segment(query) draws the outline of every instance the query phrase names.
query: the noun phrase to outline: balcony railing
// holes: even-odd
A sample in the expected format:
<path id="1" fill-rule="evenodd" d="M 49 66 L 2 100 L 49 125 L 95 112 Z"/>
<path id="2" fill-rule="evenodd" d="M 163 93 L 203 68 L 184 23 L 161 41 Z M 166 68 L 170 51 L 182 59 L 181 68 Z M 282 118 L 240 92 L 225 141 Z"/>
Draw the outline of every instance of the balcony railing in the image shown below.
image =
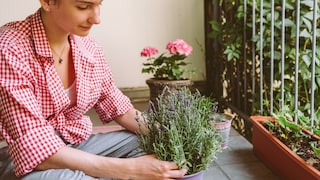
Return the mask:
<path id="1" fill-rule="evenodd" d="M 237 114 L 239 118 L 234 123 L 235 128 L 250 140 L 251 127 L 248 117 L 255 114 L 270 115 L 277 113 L 291 112 L 293 120 L 298 123 L 299 117 L 307 117 L 311 126 L 318 126 L 320 119 L 320 89 L 320 47 L 317 43 L 320 39 L 319 0 L 295 0 L 291 1 L 279 0 L 271 0 L 265 1 L 261 0 L 206 0 L 205 6 L 206 12 L 206 46 L 207 76 L 208 86 L 213 96 L 221 102 L 223 108 L 229 108 Z"/>

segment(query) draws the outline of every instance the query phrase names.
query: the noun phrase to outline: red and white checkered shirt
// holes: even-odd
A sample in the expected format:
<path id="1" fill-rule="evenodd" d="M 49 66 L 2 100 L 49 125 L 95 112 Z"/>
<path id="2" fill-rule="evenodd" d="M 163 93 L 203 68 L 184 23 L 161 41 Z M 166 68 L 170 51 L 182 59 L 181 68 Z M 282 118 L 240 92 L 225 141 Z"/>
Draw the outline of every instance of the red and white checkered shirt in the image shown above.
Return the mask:
<path id="1" fill-rule="evenodd" d="M 53 57 L 40 16 L 39 9 L 36 13 L 28 17 L 23 21 L 9 23 L 0 28 L 0 133 L 0 140 L 6 139 L 9 147 L 9 152 L 14 162 L 16 175 L 21 176 L 32 171 L 36 166 L 65 146 L 64 141 L 74 144 L 80 143 L 88 138 L 92 130 L 92 124 L 89 117 L 83 115 L 94 106 L 102 122 L 108 122 L 118 116 L 123 114 L 133 107 L 130 101 L 115 85 L 112 78 L 111 71 L 105 59 L 101 48 L 89 37 L 70 36 L 70 42 L 75 66 L 77 99 L 75 106 L 69 107 L 70 100 L 65 91 L 61 81 L 54 67 Z"/>

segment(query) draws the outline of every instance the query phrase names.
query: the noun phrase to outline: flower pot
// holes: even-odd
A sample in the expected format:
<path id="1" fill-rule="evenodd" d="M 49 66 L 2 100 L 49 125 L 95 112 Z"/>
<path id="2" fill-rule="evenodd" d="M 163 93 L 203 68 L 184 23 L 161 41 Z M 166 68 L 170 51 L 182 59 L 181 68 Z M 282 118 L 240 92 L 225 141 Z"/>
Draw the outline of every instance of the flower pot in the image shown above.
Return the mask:
<path id="1" fill-rule="evenodd" d="M 177 180 L 202 180 L 203 178 L 204 171 L 200 171 L 200 172 L 194 174 L 186 175 L 184 177 L 176 179 Z"/>
<path id="2" fill-rule="evenodd" d="M 214 114 L 213 115 L 213 124 L 217 131 L 221 135 L 222 141 L 221 147 L 222 149 L 226 149 L 228 147 L 229 137 L 231 126 L 232 121 L 234 117 L 232 114 L 223 113 L 225 114 L 220 113 L 216 113 Z"/>
<path id="3" fill-rule="evenodd" d="M 146 82 L 149 87 L 150 93 L 150 99 L 155 105 L 156 103 L 156 98 L 160 95 L 162 94 L 163 90 L 166 86 L 172 91 L 175 91 L 180 89 L 183 87 L 189 87 L 194 84 L 193 83 L 190 79 L 178 80 L 159 80 L 152 78 L 148 79 L 147 78 Z"/>
<path id="4" fill-rule="evenodd" d="M 320 179 L 320 175 L 319 171 L 307 163 L 268 131 L 263 125 L 262 123 L 267 120 L 275 120 L 271 117 L 263 116 L 251 116 L 250 118 L 253 125 L 253 132 L 252 137 L 253 151 L 256 156 L 260 159 L 275 173 L 282 179 L 306 179 L 310 180 L 315 179 Z"/>

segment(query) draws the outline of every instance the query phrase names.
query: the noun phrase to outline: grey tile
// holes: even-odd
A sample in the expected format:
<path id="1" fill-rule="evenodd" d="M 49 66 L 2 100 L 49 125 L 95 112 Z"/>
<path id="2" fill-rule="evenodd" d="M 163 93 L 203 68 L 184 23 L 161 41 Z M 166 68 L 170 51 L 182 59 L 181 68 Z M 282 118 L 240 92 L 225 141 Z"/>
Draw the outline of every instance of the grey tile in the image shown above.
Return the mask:
<path id="1" fill-rule="evenodd" d="M 250 163 L 246 163 L 234 164 L 224 165 L 220 166 L 222 170 L 223 171 L 233 180 L 259 180 L 277 180 L 278 178 L 267 168 L 262 163 L 258 162 L 254 162 Z"/>
<path id="2" fill-rule="evenodd" d="M 253 147 L 251 143 L 241 135 L 235 130 L 232 127 L 230 130 L 230 133 L 228 141 L 228 147 L 229 151 L 231 149 L 241 149 L 246 148 L 244 149 L 249 149 Z"/>
<path id="3" fill-rule="evenodd" d="M 254 155 L 252 150 L 252 146 L 246 139 L 241 136 L 233 136 L 231 137 L 230 138 L 229 147 L 218 154 L 217 158 L 215 161 L 218 165 L 235 164 L 241 163 L 254 162 L 258 161 L 258 160 Z"/>
<path id="4" fill-rule="evenodd" d="M 252 150 L 234 150 L 232 151 L 225 151 L 219 154 L 218 153 L 218 157 L 215 161 L 217 164 L 221 166 L 221 165 L 232 164 L 242 163 L 255 162 L 259 160 L 253 155 Z"/>
<path id="5" fill-rule="evenodd" d="M 220 167 L 216 165 L 212 165 L 209 169 L 205 171 L 203 178 L 203 180 L 214 180 L 212 179 L 219 180 L 230 180 L 230 178 L 224 173 Z"/>
<path id="6" fill-rule="evenodd" d="M 253 147 L 251 143 L 246 139 L 242 136 L 240 135 L 236 135 L 238 136 L 230 136 L 229 139 L 229 143 L 228 143 L 230 148 L 233 149 L 248 149 Z"/>
<path id="7" fill-rule="evenodd" d="M 233 128 L 231 128 L 230 131 L 230 136 L 234 136 L 241 135 Z"/>

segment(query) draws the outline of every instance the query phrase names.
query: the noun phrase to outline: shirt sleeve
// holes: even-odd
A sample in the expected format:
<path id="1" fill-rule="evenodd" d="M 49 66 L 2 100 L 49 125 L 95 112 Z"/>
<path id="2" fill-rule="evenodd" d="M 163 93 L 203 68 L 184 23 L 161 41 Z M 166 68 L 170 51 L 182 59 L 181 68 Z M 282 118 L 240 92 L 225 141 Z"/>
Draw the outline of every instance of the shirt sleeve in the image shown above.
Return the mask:
<path id="1" fill-rule="evenodd" d="M 30 68 L 27 63 L 21 60 L 26 56 L 22 51 L 2 49 L 0 53 L 0 118 L 0 126 L 1 134 L 7 142 L 9 147 L 8 151 L 14 163 L 16 176 L 21 176 L 30 172 L 38 165 L 66 145 L 63 142 L 55 133 L 54 128 L 46 121 L 42 115 L 40 102 L 39 104 L 35 93 L 35 83 Z"/>
<path id="2" fill-rule="evenodd" d="M 128 111 L 133 108 L 133 106 L 130 99 L 119 90 L 114 83 L 112 76 L 111 70 L 108 65 L 106 61 L 102 58 L 102 61 L 100 61 L 103 65 L 103 71 L 101 71 L 103 74 L 98 75 L 104 77 L 103 80 L 101 88 L 101 95 L 98 101 L 95 106 L 96 112 L 98 113 L 100 120 L 104 123 L 110 122 L 110 121 L 119 116 L 124 114 Z"/>

